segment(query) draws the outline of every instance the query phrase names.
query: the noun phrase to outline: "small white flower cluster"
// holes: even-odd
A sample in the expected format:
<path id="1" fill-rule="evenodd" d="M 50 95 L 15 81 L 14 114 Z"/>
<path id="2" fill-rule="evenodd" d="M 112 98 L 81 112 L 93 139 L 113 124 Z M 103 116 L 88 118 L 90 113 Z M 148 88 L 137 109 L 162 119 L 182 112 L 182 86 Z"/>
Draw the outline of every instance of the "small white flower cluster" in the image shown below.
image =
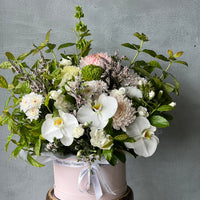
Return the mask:
<path id="1" fill-rule="evenodd" d="M 24 112 L 29 120 L 32 121 L 33 119 L 37 120 L 39 117 L 39 113 L 40 113 L 39 109 L 40 109 L 42 104 L 43 104 L 44 99 L 42 95 L 37 94 L 33 92 L 30 92 L 32 93 L 26 95 L 22 97 L 22 100 L 20 104 L 20 110 Z"/>

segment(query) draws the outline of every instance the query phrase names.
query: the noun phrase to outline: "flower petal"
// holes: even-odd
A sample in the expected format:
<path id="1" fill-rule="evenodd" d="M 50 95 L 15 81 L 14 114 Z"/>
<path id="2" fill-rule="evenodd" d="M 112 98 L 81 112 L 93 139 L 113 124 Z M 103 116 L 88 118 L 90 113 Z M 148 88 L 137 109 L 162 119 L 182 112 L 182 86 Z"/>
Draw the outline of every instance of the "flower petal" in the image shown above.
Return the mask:
<path id="1" fill-rule="evenodd" d="M 137 141 L 133 143 L 125 143 L 125 145 L 129 148 L 133 148 L 136 154 L 140 156 L 147 157 L 151 156 L 152 155 L 153 155 L 156 150 L 157 146 L 159 142 L 159 140 L 154 134 L 151 138 L 151 139 L 146 138 L 142 138 Z"/>
<path id="2" fill-rule="evenodd" d="M 91 107 L 87 105 L 82 106 L 78 111 L 77 114 L 77 118 L 79 122 L 83 123 L 88 122 L 86 123 L 92 122 L 92 126 L 97 127 L 99 126 L 101 122 L 100 121 L 97 116 L 97 114 L 93 111 Z"/>
<path id="3" fill-rule="evenodd" d="M 126 88 L 126 93 L 128 97 L 133 98 L 134 97 L 138 98 L 138 99 L 143 97 L 142 92 L 141 90 L 136 87 L 126 87 L 125 90 Z"/>
<path id="4" fill-rule="evenodd" d="M 63 136 L 60 141 L 61 141 L 61 143 L 65 146 L 70 146 L 73 142 L 73 135 L 69 132 L 65 130 L 67 129 L 61 129 L 61 131 L 63 135 Z"/>
<path id="5" fill-rule="evenodd" d="M 142 132 L 147 129 L 150 128 L 151 124 L 150 126 L 150 123 L 147 118 L 140 116 L 136 118 L 135 121 L 126 128 L 127 132 L 127 134 L 131 137 L 133 137 L 136 139 L 138 138 L 135 138 L 136 137 L 142 136 Z"/>
<path id="6" fill-rule="evenodd" d="M 51 142 L 55 141 L 52 139 L 56 138 L 59 139 L 63 137 L 62 133 L 61 133 L 60 129 L 55 126 L 54 125 L 54 121 L 52 117 L 52 114 L 48 114 L 46 117 L 46 119 L 42 125 L 41 130 L 42 134 L 42 138 L 43 137 L 50 142 Z"/>
<path id="7" fill-rule="evenodd" d="M 113 115 L 114 117 L 114 115 L 117 110 L 118 105 L 117 101 L 114 97 L 108 96 L 104 95 L 106 94 L 101 94 L 98 100 L 99 103 L 102 104 L 102 110 L 101 112 L 102 118 L 107 119 L 111 118 Z"/>

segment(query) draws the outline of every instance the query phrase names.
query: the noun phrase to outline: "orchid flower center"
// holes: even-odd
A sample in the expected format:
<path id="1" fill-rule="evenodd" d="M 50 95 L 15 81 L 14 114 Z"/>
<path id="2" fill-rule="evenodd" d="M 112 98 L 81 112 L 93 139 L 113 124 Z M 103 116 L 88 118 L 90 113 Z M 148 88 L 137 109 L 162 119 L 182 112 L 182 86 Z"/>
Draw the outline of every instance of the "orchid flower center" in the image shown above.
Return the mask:
<path id="1" fill-rule="evenodd" d="M 102 109 L 102 104 L 98 103 L 94 103 L 96 104 L 91 108 L 95 109 L 93 110 L 99 113 Z"/>
<path id="2" fill-rule="evenodd" d="M 63 120 L 61 119 L 63 118 L 58 117 L 56 119 L 55 117 L 54 124 L 55 126 L 59 128 L 62 128 L 64 124 Z"/>
<path id="3" fill-rule="evenodd" d="M 144 138 L 151 139 L 151 134 L 149 130 L 149 129 L 145 130 L 144 130 L 142 135 Z"/>

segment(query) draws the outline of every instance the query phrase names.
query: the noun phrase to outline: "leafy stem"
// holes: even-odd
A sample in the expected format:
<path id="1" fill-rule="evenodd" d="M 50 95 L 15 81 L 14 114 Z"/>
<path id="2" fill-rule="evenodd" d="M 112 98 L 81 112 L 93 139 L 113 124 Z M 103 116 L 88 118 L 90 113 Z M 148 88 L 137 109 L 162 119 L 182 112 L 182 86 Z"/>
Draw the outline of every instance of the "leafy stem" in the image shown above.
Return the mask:
<path id="1" fill-rule="evenodd" d="M 171 65 L 173 62 L 171 60 L 168 66 L 165 70 L 165 72 L 167 72 L 171 66 Z M 162 72 L 162 76 L 161 74 L 160 79 L 164 76 Z"/>
<path id="2" fill-rule="evenodd" d="M 130 67 L 131 67 L 135 61 L 141 50 L 144 42 L 145 41 L 141 40 L 140 48 L 138 50 L 135 56 L 132 61 L 131 60 Z"/>

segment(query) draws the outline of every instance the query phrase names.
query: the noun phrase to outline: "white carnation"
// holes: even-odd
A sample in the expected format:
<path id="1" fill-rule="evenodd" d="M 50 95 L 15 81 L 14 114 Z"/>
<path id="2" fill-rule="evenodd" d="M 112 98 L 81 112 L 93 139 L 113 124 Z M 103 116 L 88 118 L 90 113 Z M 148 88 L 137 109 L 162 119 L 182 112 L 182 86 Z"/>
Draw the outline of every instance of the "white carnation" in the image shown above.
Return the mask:
<path id="1" fill-rule="evenodd" d="M 105 134 L 104 130 L 102 129 L 98 129 L 94 127 L 92 127 L 91 130 L 90 134 L 91 138 L 90 143 L 91 141 L 92 146 L 97 147 L 99 147 L 101 149 L 110 149 L 112 147 L 113 143 L 111 136 Z"/>
<path id="2" fill-rule="evenodd" d="M 76 126 L 73 130 L 72 134 L 74 138 L 78 138 L 82 136 L 84 133 L 84 129 L 80 126 L 77 127 Z"/>

